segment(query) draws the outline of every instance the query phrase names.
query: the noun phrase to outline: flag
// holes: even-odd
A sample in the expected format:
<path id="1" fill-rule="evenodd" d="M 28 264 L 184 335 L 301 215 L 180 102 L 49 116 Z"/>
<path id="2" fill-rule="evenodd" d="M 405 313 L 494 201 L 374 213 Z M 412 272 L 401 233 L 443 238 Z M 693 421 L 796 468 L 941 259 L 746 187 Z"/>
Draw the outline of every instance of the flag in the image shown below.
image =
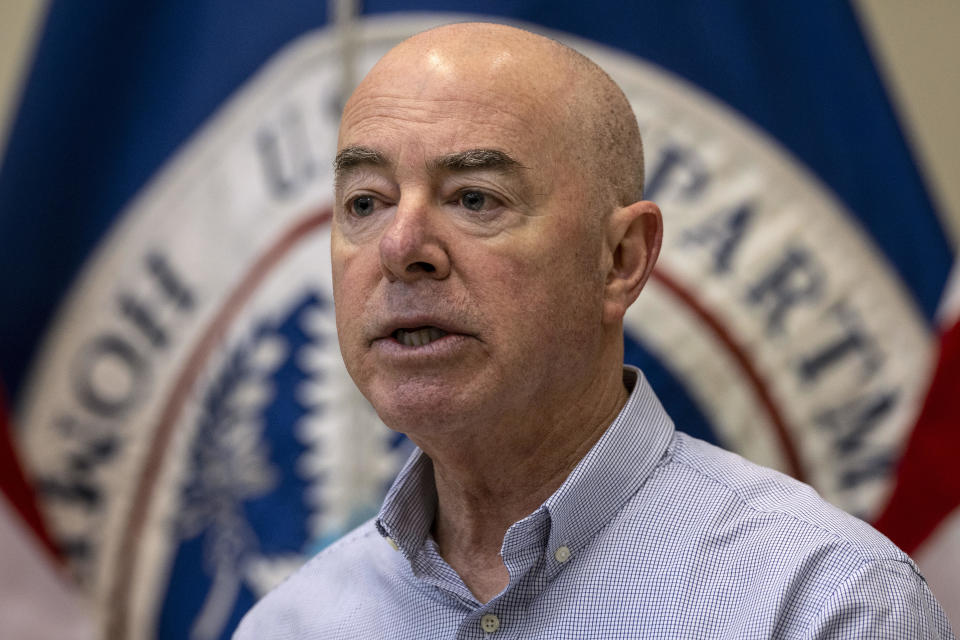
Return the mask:
<path id="1" fill-rule="evenodd" d="M 0 395 L 0 537 L 4 542 L 0 557 L 0 626 L 4 631 L 4 637 L 19 640 L 45 640 L 52 638 L 75 640 L 90 640 L 94 638 L 91 618 L 83 605 L 80 595 L 65 578 L 34 502 L 32 492 L 21 472 L 8 437 L 10 432 L 3 399 Z"/>
<path id="2" fill-rule="evenodd" d="M 627 360 L 641 366 L 680 429 L 810 482 L 826 499 L 874 523 L 919 557 L 936 594 L 946 598 L 960 569 L 946 550 L 957 540 L 957 491 L 944 466 L 957 451 L 950 424 L 956 329 L 940 329 L 936 316 L 954 258 L 851 8 L 846 2 L 764 3 L 747 2 L 599 3 L 490 1 L 479 17 L 467 1 L 372 1 L 353 7 L 304 1 L 235 3 L 217 0 L 76 3 L 53 0 L 0 169 L 0 309 L 0 374 L 13 399 L 16 448 L 56 547 L 103 638 L 226 638 L 248 608 L 310 555 L 374 513 L 411 444 L 386 428 L 350 382 L 338 354 L 327 260 L 334 151 L 340 109 L 351 88 L 376 59 L 400 40 L 427 27 L 469 17 L 507 22 L 555 36 L 596 60 L 622 86 L 638 117 L 646 144 L 647 194 L 665 210 L 665 244 L 655 276 L 625 319 Z"/>
<path id="3" fill-rule="evenodd" d="M 918 560 L 946 610 L 956 615 L 960 610 L 960 573 L 956 564 L 960 555 L 960 478 L 955 469 L 955 453 L 960 450 L 960 400 L 960 271 L 956 266 L 938 315 L 942 329 L 936 368 L 921 411 L 899 464 L 897 485 L 875 524 L 895 542 Z"/>

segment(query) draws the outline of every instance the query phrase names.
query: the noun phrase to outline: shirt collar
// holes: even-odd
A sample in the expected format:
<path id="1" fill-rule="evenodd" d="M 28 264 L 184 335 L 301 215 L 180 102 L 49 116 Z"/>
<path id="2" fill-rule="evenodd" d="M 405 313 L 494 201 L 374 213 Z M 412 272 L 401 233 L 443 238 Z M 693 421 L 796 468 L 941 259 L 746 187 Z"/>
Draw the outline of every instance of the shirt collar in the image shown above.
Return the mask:
<path id="1" fill-rule="evenodd" d="M 613 517 L 641 487 L 661 460 L 673 436 L 674 426 L 640 370 L 631 366 L 624 366 L 624 383 L 631 391 L 627 402 L 611 425 L 555 492 L 544 504 L 552 523 L 548 543 L 551 556 L 561 546 L 567 547 L 571 555 L 576 555 Z"/>
<path id="2" fill-rule="evenodd" d="M 673 435 L 674 427 L 640 370 L 631 366 L 624 366 L 623 379 L 630 392 L 628 400 L 614 421 L 558 489 L 533 515 L 546 511 L 551 522 L 547 548 L 552 554 L 562 545 L 575 555 L 620 509 L 643 484 L 663 456 Z M 412 563 L 419 564 L 418 558 L 431 529 L 436 509 L 436 494 L 432 461 L 417 448 L 401 470 L 385 499 L 376 521 L 380 534 L 397 546 Z"/>
<path id="3" fill-rule="evenodd" d="M 376 526 L 380 534 L 399 550 L 412 562 L 419 553 L 429 535 L 435 515 L 437 499 L 432 460 L 417 447 L 405 463 L 387 494 L 376 520 Z"/>

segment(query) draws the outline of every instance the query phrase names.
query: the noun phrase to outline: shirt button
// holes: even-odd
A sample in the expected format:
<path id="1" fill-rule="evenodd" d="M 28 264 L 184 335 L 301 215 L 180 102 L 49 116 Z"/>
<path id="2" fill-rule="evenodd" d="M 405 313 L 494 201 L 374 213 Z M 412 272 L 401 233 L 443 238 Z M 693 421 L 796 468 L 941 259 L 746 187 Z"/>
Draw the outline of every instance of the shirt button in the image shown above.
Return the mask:
<path id="1" fill-rule="evenodd" d="M 555 552 L 554 556 L 557 562 L 561 563 L 565 563 L 570 558 L 571 554 L 570 549 L 564 545 L 557 548 Z"/>
<path id="2" fill-rule="evenodd" d="M 390 537 L 385 537 L 385 539 L 389 544 L 395 551 L 399 551 L 399 547 L 395 540 Z"/>
<path id="3" fill-rule="evenodd" d="M 483 630 L 487 633 L 491 633 L 495 632 L 499 629 L 500 623 L 499 619 L 496 615 L 489 613 L 482 616 L 480 623 Z"/>

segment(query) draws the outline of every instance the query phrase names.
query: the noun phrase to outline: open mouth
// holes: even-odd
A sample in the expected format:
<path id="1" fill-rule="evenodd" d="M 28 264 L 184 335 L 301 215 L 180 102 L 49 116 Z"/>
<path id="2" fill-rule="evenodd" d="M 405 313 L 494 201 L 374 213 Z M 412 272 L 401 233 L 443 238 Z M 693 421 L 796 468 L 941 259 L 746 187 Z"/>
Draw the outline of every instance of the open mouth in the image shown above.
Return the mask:
<path id="1" fill-rule="evenodd" d="M 435 327 L 428 326 L 411 329 L 398 329 L 393 332 L 392 336 L 396 341 L 405 346 L 412 347 L 424 346 L 433 342 L 447 335 L 447 332 Z"/>

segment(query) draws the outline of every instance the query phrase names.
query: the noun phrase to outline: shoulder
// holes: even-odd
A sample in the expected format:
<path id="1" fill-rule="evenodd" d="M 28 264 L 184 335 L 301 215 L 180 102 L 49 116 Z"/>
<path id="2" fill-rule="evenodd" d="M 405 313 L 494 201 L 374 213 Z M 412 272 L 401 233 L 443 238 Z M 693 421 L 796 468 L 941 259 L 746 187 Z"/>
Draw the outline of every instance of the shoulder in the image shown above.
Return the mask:
<path id="1" fill-rule="evenodd" d="M 659 555 L 668 559 L 662 590 L 675 589 L 675 599 L 697 609 L 708 608 L 732 628 L 745 637 L 847 637 L 831 634 L 830 630 L 876 629 L 880 637 L 942 637 L 910 634 L 914 630 L 940 630 L 943 637 L 951 637 L 947 621 L 914 562 L 888 539 L 865 522 L 827 503 L 808 485 L 695 438 L 677 432 L 660 463 L 619 521 L 618 542 L 643 530 L 642 557 Z M 752 610 L 749 620 L 736 618 L 735 611 Z M 717 594 L 723 594 L 724 608 L 716 609 Z"/>
<path id="2" fill-rule="evenodd" d="M 717 515 L 719 521 L 726 519 L 753 523 L 771 534 L 780 529 L 788 538 L 775 537 L 771 540 L 787 543 L 795 535 L 794 543 L 800 545 L 808 541 L 818 545 L 829 544 L 842 548 L 854 564 L 870 560 L 892 560 L 905 563 L 917 570 L 911 559 L 888 539 L 867 523 L 826 502 L 812 487 L 775 470 L 755 464 L 738 455 L 682 433 L 676 433 L 660 470 L 678 484 L 681 493 L 699 492 L 706 505 L 722 509 Z"/>
<path id="3" fill-rule="evenodd" d="M 953 631 L 945 613 L 922 578 L 916 572 L 915 567 L 902 562 L 873 560 L 865 562 L 834 589 L 804 625 L 803 639 L 860 637 L 954 639 Z"/>
<path id="4" fill-rule="evenodd" d="M 377 531 L 374 522 L 370 520 L 314 556 L 295 572 L 265 596 L 247 613 L 235 632 L 234 640 L 274 638 L 278 639 L 334 637 L 332 625 L 340 625 L 341 612 L 348 610 L 357 611 L 368 604 L 377 587 L 398 570 L 397 555 Z"/>

